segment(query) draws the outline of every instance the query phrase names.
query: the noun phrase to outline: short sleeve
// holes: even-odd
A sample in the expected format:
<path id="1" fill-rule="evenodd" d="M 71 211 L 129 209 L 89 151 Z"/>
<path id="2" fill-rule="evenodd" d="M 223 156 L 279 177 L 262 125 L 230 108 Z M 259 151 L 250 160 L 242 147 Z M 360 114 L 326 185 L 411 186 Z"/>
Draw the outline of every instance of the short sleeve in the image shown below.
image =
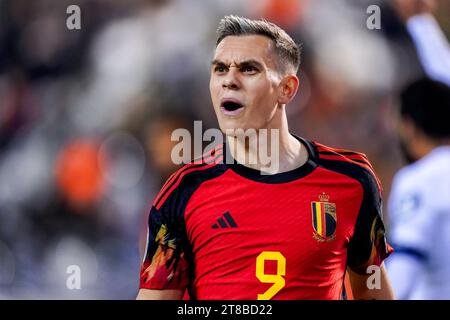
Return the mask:
<path id="1" fill-rule="evenodd" d="M 156 289 L 160 290 L 165 289 L 185 289 L 188 284 L 188 264 L 185 252 L 186 238 L 184 234 L 184 230 L 183 215 L 179 215 L 172 208 L 171 202 L 169 199 L 165 204 L 158 209 L 153 205 L 151 209 L 148 220 L 147 245 L 145 254 L 140 273 L 140 288 L 149 289 Z"/>
<path id="2" fill-rule="evenodd" d="M 348 250 L 347 265 L 355 272 L 361 274 L 366 274 L 368 267 L 372 265 L 379 266 L 393 251 L 392 247 L 387 243 L 385 235 L 385 227 L 382 218 L 382 196 L 378 181 L 374 175 L 370 172 L 366 172 L 360 182 L 362 183 L 364 192 L 362 202 L 355 226 L 353 235 L 348 246 Z"/>

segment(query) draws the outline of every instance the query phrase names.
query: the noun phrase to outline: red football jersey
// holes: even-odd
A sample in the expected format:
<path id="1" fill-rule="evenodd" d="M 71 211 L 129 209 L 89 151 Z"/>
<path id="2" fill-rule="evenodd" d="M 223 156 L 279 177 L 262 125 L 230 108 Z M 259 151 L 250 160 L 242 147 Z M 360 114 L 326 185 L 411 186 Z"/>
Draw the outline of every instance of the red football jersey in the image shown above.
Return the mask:
<path id="1" fill-rule="evenodd" d="M 145 257 L 141 269 L 140 287 L 150 289 L 187 289 L 191 299 L 341 299 L 346 267 L 364 275 L 369 265 L 380 265 L 392 250 L 386 243 L 381 213 L 381 187 L 365 154 L 331 148 L 299 138 L 309 151 L 309 158 L 306 164 L 292 171 L 271 175 L 266 175 L 237 163 L 225 164 L 223 145 L 216 148 L 205 157 L 183 167 L 169 178 L 154 202 L 149 215 L 148 241 Z"/>

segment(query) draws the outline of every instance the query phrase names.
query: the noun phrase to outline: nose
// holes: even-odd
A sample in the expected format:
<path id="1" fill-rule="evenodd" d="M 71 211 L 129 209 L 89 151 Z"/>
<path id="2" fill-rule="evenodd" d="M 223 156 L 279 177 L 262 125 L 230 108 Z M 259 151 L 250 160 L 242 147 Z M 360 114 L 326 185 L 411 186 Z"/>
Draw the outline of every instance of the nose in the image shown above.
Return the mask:
<path id="1" fill-rule="evenodd" d="M 222 85 L 223 89 L 238 90 L 240 87 L 240 83 L 237 77 L 237 75 L 236 73 L 238 72 L 236 67 L 231 66 L 228 71 L 226 76 L 223 78 L 223 82 Z"/>

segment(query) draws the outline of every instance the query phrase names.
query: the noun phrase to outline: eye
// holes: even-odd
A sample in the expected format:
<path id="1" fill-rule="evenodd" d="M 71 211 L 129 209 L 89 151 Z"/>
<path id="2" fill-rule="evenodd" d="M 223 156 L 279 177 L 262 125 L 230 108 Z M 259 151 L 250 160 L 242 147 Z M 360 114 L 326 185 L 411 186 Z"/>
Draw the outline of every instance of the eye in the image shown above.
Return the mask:
<path id="1" fill-rule="evenodd" d="M 258 69 L 253 66 L 245 66 L 244 67 L 243 66 L 241 70 L 243 73 L 250 74 L 254 74 L 258 72 Z"/>
<path id="2" fill-rule="evenodd" d="M 214 68 L 214 72 L 217 73 L 222 73 L 226 72 L 226 67 L 222 65 L 216 65 Z"/>

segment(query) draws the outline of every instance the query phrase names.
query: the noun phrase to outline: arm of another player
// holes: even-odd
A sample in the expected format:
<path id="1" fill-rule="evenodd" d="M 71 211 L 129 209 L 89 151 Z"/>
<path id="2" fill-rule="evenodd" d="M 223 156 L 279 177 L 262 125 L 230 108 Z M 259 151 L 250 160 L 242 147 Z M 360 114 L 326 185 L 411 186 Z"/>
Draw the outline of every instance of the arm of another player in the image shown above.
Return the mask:
<path id="1" fill-rule="evenodd" d="M 353 296 L 355 300 L 391 300 L 395 299 L 394 293 L 385 267 L 383 263 L 380 267 L 380 271 L 378 274 L 380 278 L 379 281 L 379 288 L 371 288 L 368 284 L 371 280 L 372 274 L 363 275 L 353 272 L 349 267 L 347 270 L 349 274 L 349 277 Z"/>
<path id="2" fill-rule="evenodd" d="M 403 20 L 416 48 L 420 61 L 427 75 L 431 78 L 445 83 L 450 86 L 450 46 L 445 36 L 438 23 L 432 14 L 436 6 L 436 0 L 394 0 L 394 6 L 398 14 Z"/>

